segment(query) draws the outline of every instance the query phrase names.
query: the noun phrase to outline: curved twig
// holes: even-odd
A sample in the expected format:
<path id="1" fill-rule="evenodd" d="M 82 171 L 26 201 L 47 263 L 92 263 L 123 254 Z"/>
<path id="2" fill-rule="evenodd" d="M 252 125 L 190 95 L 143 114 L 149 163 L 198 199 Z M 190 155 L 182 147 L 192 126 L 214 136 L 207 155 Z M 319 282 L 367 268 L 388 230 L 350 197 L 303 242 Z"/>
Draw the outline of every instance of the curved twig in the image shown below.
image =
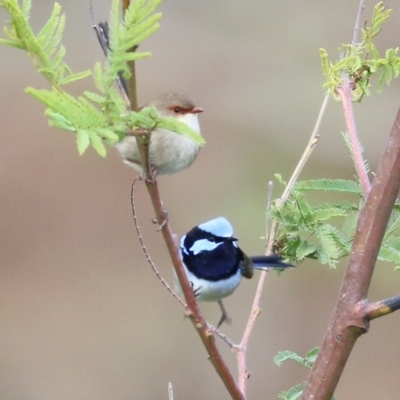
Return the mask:
<path id="1" fill-rule="evenodd" d="M 134 191 L 135 185 L 139 179 L 137 176 L 133 181 L 131 187 L 131 209 L 135 227 L 140 244 L 145 257 L 153 271 L 162 284 L 167 290 L 182 306 L 186 308 L 186 304 L 182 300 L 176 293 L 169 285 L 161 275 L 158 270 L 151 258 L 148 252 L 142 236 L 137 217 L 134 199 Z"/>

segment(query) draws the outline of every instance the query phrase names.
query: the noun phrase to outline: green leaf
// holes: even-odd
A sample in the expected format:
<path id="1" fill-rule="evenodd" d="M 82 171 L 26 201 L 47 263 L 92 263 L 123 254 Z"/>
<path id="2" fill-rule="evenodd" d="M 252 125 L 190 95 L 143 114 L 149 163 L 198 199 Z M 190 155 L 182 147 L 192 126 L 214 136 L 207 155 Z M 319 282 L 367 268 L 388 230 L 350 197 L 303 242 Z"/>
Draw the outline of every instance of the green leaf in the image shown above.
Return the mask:
<path id="1" fill-rule="evenodd" d="M 97 152 L 100 156 L 104 158 L 106 155 L 106 149 L 101 139 L 98 135 L 91 133 L 89 133 L 89 135 L 92 146 Z"/>
<path id="2" fill-rule="evenodd" d="M 283 180 L 282 175 L 278 174 L 274 174 L 274 176 L 277 180 L 280 183 L 284 186 L 286 186 L 286 181 Z"/>
<path id="3" fill-rule="evenodd" d="M 345 180 L 339 179 L 321 179 L 317 180 L 313 180 L 297 182 L 294 186 L 295 189 L 301 191 L 311 191 L 309 190 L 318 191 L 322 191 L 343 192 L 361 195 L 362 193 L 361 187 L 359 183 L 354 181 Z"/>
<path id="4" fill-rule="evenodd" d="M 283 351 L 279 352 L 274 358 L 274 363 L 280 367 L 285 361 L 289 360 L 294 361 L 301 364 L 301 365 L 305 366 L 309 369 L 311 369 L 319 352 L 319 348 L 315 347 L 307 353 L 306 357 L 302 357 L 295 353 L 291 351 Z"/>
<path id="5" fill-rule="evenodd" d="M 159 117 L 155 111 L 142 111 L 138 113 L 131 112 L 125 101 L 116 88 L 115 81 L 122 74 L 126 77 L 130 75 L 128 62 L 150 56 L 148 52 L 132 52 L 132 46 L 137 45 L 159 28 L 160 13 L 153 13 L 160 3 L 160 0 L 140 0 L 132 1 L 126 12 L 124 21 L 120 21 L 120 0 L 113 0 L 110 18 L 110 43 L 111 49 L 108 53 L 106 66 L 102 67 L 100 63 L 96 63 L 93 70 L 94 82 L 100 93 L 84 92 L 84 96 L 75 98 L 63 90 L 63 85 L 82 79 L 90 75 L 92 71 L 85 71 L 74 73 L 64 60 L 66 49 L 61 43 L 63 31 L 65 27 L 65 15 L 62 14 L 60 5 L 55 3 L 51 14 L 36 36 L 29 23 L 31 0 L 22 0 L 21 8 L 16 0 L 0 0 L 0 5 L 6 9 L 11 17 L 11 21 L 4 31 L 7 39 L 0 39 L 0 43 L 24 50 L 29 54 L 36 68 L 51 84 L 53 90 L 39 90 L 27 87 L 26 92 L 47 106 L 45 113 L 50 126 L 69 131 L 76 132 L 76 140 L 79 154 L 83 154 L 90 144 L 103 158 L 106 154 L 105 144 L 114 144 L 123 138 L 126 131 L 136 126 L 143 126 L 149 130 L 158 125 L 175 131 L 192 139 L 200 144 L 205 143 L 203 138 L 184 124 Z"/>
<path id="6" fill-rule="evenodd" d="M 78 130 L 77 133 L 77 143 L 78 151 L 79 155 L 81 155 L 85 152 L 88 147 L 90 143 L 90 139 L 89 132 L 85 130 Z"/>
<path id="7" fill-rule="evenodd" d="M 327 208 L 323 209 L 318 209 L 313 212 L 313 219 L 320 222 L 329 220 L 333 218 L 344 217 L 348 216 L 347 215 L 347 210 L 344 210 L 336 208 Z"/>
<path id="8" fill-rule="evenodd" d="M 278 396 L 278 398 L 285 400 L 296 400 L 300 399 L 304 389 L 305 384 L 303 383 L 302 383 L 293 387 L 287 391 L 285 391 L 281 392 Z"/>
<path id="9" fill-rule="evenodd" d="M 300 244 L 296 249 L 296 259 L 300 261 L 301 261 L 308 256 L 315 253 L 317 251 L 317 247 L 313 244 L 309 244 L 306 240 L 301 240 Z"/>
<path id="10" fill-rule="evenodd" d="M 396 270 L 400 268 L 400 250 L 399 250 L 394 246 L 385 243 L 381 246 L 378 257 L 379 260 L 388 262 L 393 263 L 396 265 Z M 397 238 L 397 245 L 399 241 L 399 238 Z"/>
<path id="11" fill-rule="evenodd" d="M 150 0 L 147 2 L 139 1 L 131 2 L 125 13 L 124 21 L 120 22 L 120 0 L 113 0 L 112 3 L 109 21 L 109 38 L 110 50 L 107 56 L 107 65 L 105 66 L 103 74 L 99 75 L 96 71 L 96 86 L 105 92 L 113 85 L 119 73 L 121 73 L 125 76 L 129 73 L 128 62 L 148 57 L 151 53 L 145 53 L 133 52 L 130 50 L 156 31 L 159 27 L 158 22 L 161 17 L 161 14 L 150 15 L 156 7 L 158 3 Z"/>
<path id="12" fill-rule="evenodd" d="M 342 211 L 348 211 L 346 212 L 354 211 L 358 211 L 359 207 L 355 204 L 345 200 L 335 203 L 331 203 L 329 202 L 320 204 L 313 207 L 314 210 L 336 209 L 338 209 Z"/>
<path id="13" fill-rule="evenodd" d="M 320 349 L 319 347 L 315 347 L 308 352 L 307 353 L 305 359 L 313 366 L 319 353 Z"/>
<path id="14" fill-rule="evenodd" d="M 68 76 L 62 79 L 60 79 L 60 85 L 64 85 L 75 81 L 83 79 L 86 77 L 90 76 L 92 72 L 89 70 L 85 70 L 87 71 L 82 71 L 78 73 L 68 75 Z"/>
<path id="15" fill-rule="evenodd" d="M 28 53 L 37 69 L 54 87 L 58 87 L 63 84 L 87 76 L 87 71 L 79 74 L 73 74 L 70 68 L 62 61 L 65 54 L 65 49 L 60 44 L 65 24 L 65 16 L 61 14 L 61 8 L 59 4 L 55 3 L 51 14 L 49 18 L 37 35 L 34 34 L 29 22 L 29 18 L 30 2 L 24 1 L 21 9 L 16 0 L 4 0 L 1 4 L 7 10 L 11 17 L 10 28 L 5 28 L 4 31 L 9 40 L 1 40 L 0 43 L 13 46 L 24 50 Z"/>
<path id="16" fill-rule="evenodd" d="M 399 246 L 400 248 L 400 212 L 398 211 L 393 211 L 390 218 L 386 234 L 385 233 L 385 238 L 392 236 L 390 235 L 396 236 L 399 240 Z"/>
<path id="17" fill-rule="evenodd" d="M 319 240 L 321 244 L 323 252 L 327 259 L 327 262 L 331 268 L 335 268 L 339 257 L 339 250 L 337 246 L 334 238 L 333 233 L 334 228 L 328 224 L 322 224 L 315 229 L 315 233 Z"/>
<path id="18" fill-rule="evenodd" d="M 119 136 L 112 130 L 108 128 L 98 128 L 97 130 L 96 128 L 96 133 L 101 137 L 109 141 L 109 143 L 114 144 L 118 142 L 119 140 Z"/>
<path id="19" fill-rule="evenodd" d="M 282 366 L 283 362 L 290 360 L 297 362 L 303 365 L 305 365 L 304 360 L 304 358 L 298 355 L 298 354 L 291 351 L 280 351 L 274 358 L 274 362 L 278 367 Z"/>
<path id="20" fill-rule="evenodd" d="M 160 119 L 157 126 L 161 128 L 167 129 L 187 137 L 191 139 L 196 143 L 201 146 L 205 145 L 205 141 L 201 134 L 198 133 L 192 129 L 184 123 L 179 121 L 175 118 L 171 117 L 165 117 Z"/>
<path id="21" fill-rule="evenodd" d="M 101 105 L 104 104 L 106 99 L 105 96 L 100 95 L 96 93 L 85 91 L 84 92 L 85 97 L 94 102 Z"/>

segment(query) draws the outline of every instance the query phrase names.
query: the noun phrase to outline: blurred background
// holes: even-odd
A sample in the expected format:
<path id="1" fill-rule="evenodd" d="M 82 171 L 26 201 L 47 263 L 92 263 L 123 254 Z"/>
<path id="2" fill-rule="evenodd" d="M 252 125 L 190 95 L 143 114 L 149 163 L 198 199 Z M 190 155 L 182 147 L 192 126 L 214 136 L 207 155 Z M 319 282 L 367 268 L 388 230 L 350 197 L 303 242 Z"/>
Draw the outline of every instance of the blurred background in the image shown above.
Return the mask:
<path id="1" fill-rule="evenodd" d="M 49 128 L 43 116 L 44 107 L 23 92 L 26 86 L 48 87 L 24 52 L 2 46 L 0 50 L 0 174 L 1 180 L 0 203 L 0 383 L 2 400 L 69 399 L 96 400 L 167 399 L 167 383 L 172 382 L 176 399 L 229 399 L 228 394 L 214 371 L 190 322 L 184 318 L 183 310 L 163 288 L 146 263 L 135 232 L 130 209 L 130 186 L 135 174 L 111 148 L 105 160 L 90 150 L 83 157 L 78 156 L 73 134 Z M 152 57 L 137 64 L 139 102 L 143 105 L 164 91 L 185 91 L 206 111 L 200 117 L 206 143 L 194 165 L 180 174 L 159 179 L 163 201 L 168 210 L 172 228 L 180 236 L 199 223 L 224 214 L 233 224 L 242 249 L 253 255 L 264 252 L 264 215 L 267 182 L 278 172 L 288 179 L 307 143 L 324 95 L 318 50 L 323 46 L 335 60 L 339 44 L 351 42 L 358 1 L 337 0 L 333 2 L 297 1 L 192 1 L 164 0 L 161 30 L 143 44 L 142 50 L 152 52 Z M 262 304 L 262 310 L 249 344 L 247 363 L 252 376 L 248 384 L 248 399 L 275 399 L 278 393 L 306 379 L 308 370 L 289 362 L 278 368 L 273 363 L 273 356 L 280 350 L 292 350 L 302 355 L 322 341 L 341 282 L 344 264 L 333 270 L 310 261 L 282 275 L 269 274 Z M 399 312 L 373 322 L 369 333 L 359 339 L 336 392 L 337 399 L 398 399 L 400 362 Z M 355 106 L 358 129 L 371 169 L 375 171 L 400 102 L 398 81 Z M 355 173 L 340 134 L 345 128 L 340 105 L 331 100 L 320 130 L 322 138 L 300 179 L 327 177 L 352 179 Z M 87 1 L 60 1 L 68 21 L 64 36 L 68 61 L 75 71 L 87 69 L 103 56 L 93 31 Z M 146 244 L 163 277 L 171 281 L 171 266 L 160 234 L 150 220 L 154 217 L 143 183 L 136 188 L 136 203 Z M 258 279 L 243 282 L 235 294 L 224 302 L 234 322 L 222 329 L 235 343 L 241 339 Z M 400 294 L 400 276 L 390 264 L 378 264 L 368 298 L 376 300 Z M 395 10 L 377 41 L 381 49 L 399 46 L 400 6 L 393 0 L 385 4 Z M 48 17 L 54 1 L 34 0 L 31 19 L 37 32 Z M 110 1 L 92 0 L 96 20 L 107 20 Z M 200 305 L 209 321 L 216 324 L 220 316 L 217 304 Z M 95 88 L 90 77 L 70 87 L 74 94 Z M 220 347 L 236 377 L 236 358 L 222 341 Z M 361 21 L 370 20 L 374 3 L 368 0 Z M 4 26 L 8 15 L 0 8 L 0 25 Z M 273 197 L 278 197 L 283 189 L 276 185 Z"/>

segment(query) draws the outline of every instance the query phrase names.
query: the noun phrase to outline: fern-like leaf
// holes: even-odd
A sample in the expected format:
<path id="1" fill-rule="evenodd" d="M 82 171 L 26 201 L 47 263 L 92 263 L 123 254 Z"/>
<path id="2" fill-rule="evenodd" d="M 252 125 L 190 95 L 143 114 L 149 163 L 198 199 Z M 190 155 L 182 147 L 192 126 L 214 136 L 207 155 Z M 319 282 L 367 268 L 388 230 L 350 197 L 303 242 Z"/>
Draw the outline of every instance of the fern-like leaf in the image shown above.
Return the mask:
<path id="1" fill-rule="evenodd" d="M 305 383 L 301 383 L 291 388 L 287 391 L 282 391 L 284 392 L 279 393 L 278 398 L 285 400 L 296 400 L 300 399 L 304 389 Z"/>
<path id="2" fill-rule="evenodd" d="M 359 183 L 354 181 L 338 179 L 320 179 L 318 180 L 301 181 L 295 184 L 294 189 L 301 191 L 322 191 L 343 192 L 352 194 L 356 194 L 361 196 L 362 192 L 361 187 Z"/>
<path id="3" fill-rule="evenodd" d="M 10 28 L 5 28 L 4 31 L 9 40 L 1 40 L 0 43 L 10 45 L 26 51 L 30 56 L 37 69 L 52 85 L 56 87 L 90 75 L 91 71 L 84 71 L 74 75 L 71 70 L 63 61 L 65 50 L 60 44 L 65 24 L 65 16 L 61 14 L 61 8 L 59 4 L 55 3 L 50 17 L 46 23 L 37 35 L 34 34 L 29 22 L 29 18 L 30 2 L 25 0 L 21 9 L 17 0 L 1 0 L 0 5 L 6 8 L 12 18 Z"/>
<path id="4" fill-rule="evenodd" d="M 336 243 L 333 233 L 334 228 L 328 224 L 322 224 L 315 228 L 315 233 L 319 240 L 321 244 L 321 248 L 320 261 L 325 260 L 325 263 L 328 263 L 331 268 L 335 268 L 339 257 L 339 250 Z"/>

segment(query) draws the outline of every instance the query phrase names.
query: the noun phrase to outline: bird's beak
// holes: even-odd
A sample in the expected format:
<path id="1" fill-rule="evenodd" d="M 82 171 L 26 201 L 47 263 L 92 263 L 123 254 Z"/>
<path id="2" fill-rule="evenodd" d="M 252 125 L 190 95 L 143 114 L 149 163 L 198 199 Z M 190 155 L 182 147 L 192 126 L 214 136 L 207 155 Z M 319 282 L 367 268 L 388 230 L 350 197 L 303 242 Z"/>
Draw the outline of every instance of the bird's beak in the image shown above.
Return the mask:
<path id="1" fill-rule="evenodd" d="M 198 107 L 195 107 L 189 112 L 195 114 L 200 113 L 204 111 L 202 108 Z"/>

